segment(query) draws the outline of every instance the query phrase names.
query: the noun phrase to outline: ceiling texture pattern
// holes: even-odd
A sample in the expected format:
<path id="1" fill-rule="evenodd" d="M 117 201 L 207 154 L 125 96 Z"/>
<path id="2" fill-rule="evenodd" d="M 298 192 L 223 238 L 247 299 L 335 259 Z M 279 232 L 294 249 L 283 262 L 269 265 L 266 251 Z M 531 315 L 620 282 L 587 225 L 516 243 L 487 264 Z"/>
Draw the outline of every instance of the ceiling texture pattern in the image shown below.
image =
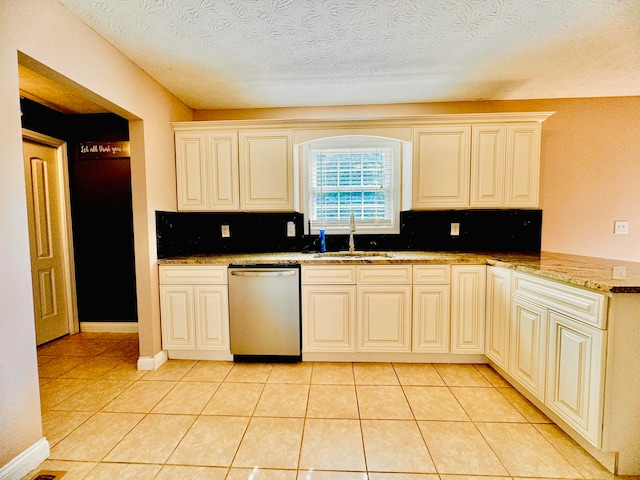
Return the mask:
<path id="1" fill-rule="evenodd" d="M 634 0 L 58 0 L 186 104 L 195 109 L 346 105 L 452 101 L 640 95 L 640 1 Z"/>

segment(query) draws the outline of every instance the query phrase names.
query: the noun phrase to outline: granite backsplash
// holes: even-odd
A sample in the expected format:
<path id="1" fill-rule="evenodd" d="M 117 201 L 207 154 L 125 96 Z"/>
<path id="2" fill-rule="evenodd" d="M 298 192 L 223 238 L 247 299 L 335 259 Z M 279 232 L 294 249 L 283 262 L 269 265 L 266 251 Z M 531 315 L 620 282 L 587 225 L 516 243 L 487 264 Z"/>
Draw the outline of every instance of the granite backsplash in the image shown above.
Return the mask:
<path id="1" fill-rule="evenodd" d="M 541 243 L 542 210 L 518 210 L 469 210 L 409 211 L 401 212 L 401 234 L 369 235 L 355 234 L 356 250 L 369 250 L 480 251 L 540 252 Z M 246 213 L 170 212 L 156 211 L 156 223 L 158 258 L 198 254 L 318 251 L 317 235 L 306 235 L 303 216 L 299 213 Z M 327 235 L 327 251 L 347 250 L 348 246 L 348 235 Z M 451 223 L 460 223 L 460 236 L 450 236 Z M 295 223 L 296 237 L 287 237 L 287 222 Z M 221 225 L 229 225 L 230 237 L 222 238 Z"/>

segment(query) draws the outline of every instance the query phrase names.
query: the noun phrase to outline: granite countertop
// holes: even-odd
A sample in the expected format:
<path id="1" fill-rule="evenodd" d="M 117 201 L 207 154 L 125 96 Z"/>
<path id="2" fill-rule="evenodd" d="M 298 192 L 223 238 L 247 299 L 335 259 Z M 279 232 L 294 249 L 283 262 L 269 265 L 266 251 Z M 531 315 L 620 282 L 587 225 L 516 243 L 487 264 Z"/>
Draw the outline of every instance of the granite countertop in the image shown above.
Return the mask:
<path id="1" fill-rule="evenodd" d="M 370 264 L 485 264 L 503 267 L 538 276 L 604 292 L 619 293 L 640 293 L 640 263 L 548 252 L 529 254 L 524 253 L 496 252 L 485 253 L 480 252 L 398 251 L 384 252 L 390 256 L 364 256 L 360 257 L 334 256 L 320 256 L 316 253 L 297 253 L 293 252 L 240 254 L 204 254 L 167 258 L 158 260 L 158 265 L 218 265 L 241 264 L 275 264 L 298 263 L 305 265 L 350 264 L 359 265 Z M 614 279 L 613 274 L 614 267 L 624 269 L 624 278 Z"/>

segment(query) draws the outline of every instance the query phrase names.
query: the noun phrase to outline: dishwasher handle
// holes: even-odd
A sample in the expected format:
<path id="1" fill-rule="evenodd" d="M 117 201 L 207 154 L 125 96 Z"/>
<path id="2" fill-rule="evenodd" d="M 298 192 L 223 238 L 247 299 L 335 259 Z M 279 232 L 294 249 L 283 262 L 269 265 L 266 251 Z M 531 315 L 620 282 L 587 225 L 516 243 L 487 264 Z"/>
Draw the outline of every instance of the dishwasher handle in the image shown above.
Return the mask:
<path id="1" fill-rule="evenodd" d="M 263 270 L 238 270 L 236 271 L 230 271 L 231 275 L 235 276 L 246 277 L 276 277 L 295 276 L 297 272 L 296 270 L 267 271 Z"/>

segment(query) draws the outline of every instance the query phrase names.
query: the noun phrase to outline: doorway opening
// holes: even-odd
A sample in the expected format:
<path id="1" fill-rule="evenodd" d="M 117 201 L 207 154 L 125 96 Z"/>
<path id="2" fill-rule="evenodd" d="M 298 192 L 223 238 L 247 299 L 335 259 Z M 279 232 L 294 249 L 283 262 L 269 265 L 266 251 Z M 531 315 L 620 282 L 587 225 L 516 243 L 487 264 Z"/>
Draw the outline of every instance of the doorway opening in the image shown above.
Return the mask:
<path id="1" fill-rule="evenodd" d="M 65 114 L 26 98 L 21 98 L 24 128 L 47 135 L 54 135 L 66 144 L 67 161 L 64 167 L 69 183 L 62 188 L 68 188 L 70 233 L 68 241 L 75 287 L 71 296 L 75 306 L 77 319 L 68 332 L 87 331 L 137 332 L 137 308 L 131 189 L 131 177 L 130 160 L 128 156 L 99 156 L 83 155 L 80 148 L 88 143 L 103 145 L 111 142 L 128 143 L 129 135 L 128 120 L 111 113 L 77 114 Z"/>

